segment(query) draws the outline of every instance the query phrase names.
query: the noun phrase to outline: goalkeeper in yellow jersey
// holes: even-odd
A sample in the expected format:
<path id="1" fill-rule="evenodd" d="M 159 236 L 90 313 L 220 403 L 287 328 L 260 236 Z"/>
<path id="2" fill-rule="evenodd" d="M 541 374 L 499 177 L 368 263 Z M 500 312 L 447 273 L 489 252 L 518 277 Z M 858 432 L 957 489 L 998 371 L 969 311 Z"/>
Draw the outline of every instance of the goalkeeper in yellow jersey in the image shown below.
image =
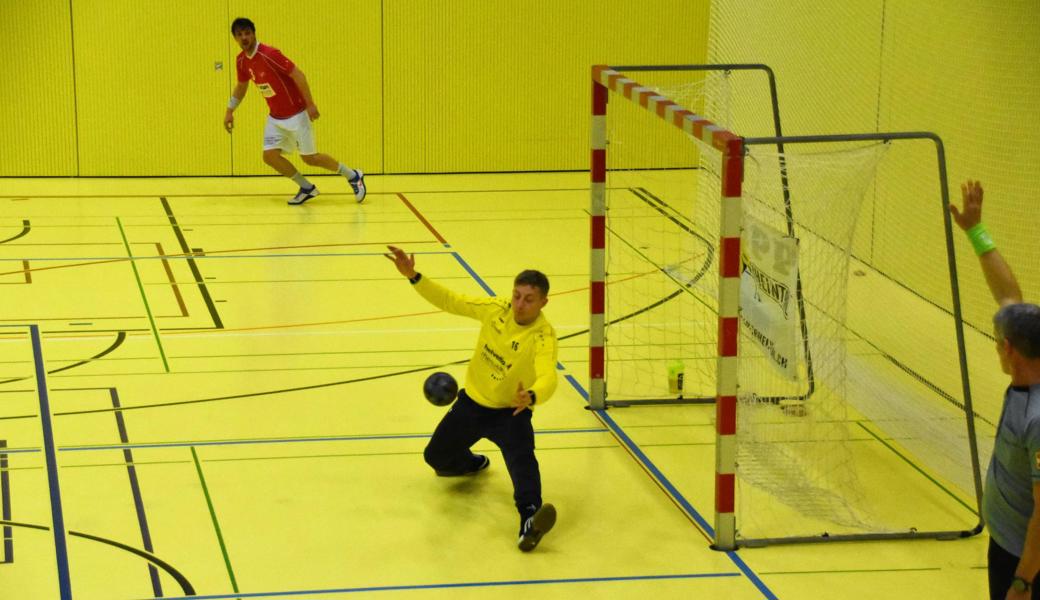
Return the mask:
<path id="1" fill-rule="evenodd" d="M 534 408 L 545 403 L 556 389 L 557 340 L 555 331 L 541 311 L 548 301 L 549 281 L 541 272 L 526 269 L 515 278 L 511 301 L 495 297 L 470 297 L 457 294 L 416 272 L 414 256 L 389 245 L 390 254 L 386 255 L 422 297 L 443 311 L 480 320 L 481 328 L 474 352 L 469 362 L 465 381 L 456 401 L 440 422 L 424 452 L 425 461 L 442 477 L 476 474 L 490 465 L 488 456 L 474 454 L 470 449 L 479 439 L 488 438 L 500 448 L 513 484 L 515 504 L 520 514 L 519 549 L 526 552 L 535 548 L 541 539 L 555 524 L 556 512 L 552 504 L 542 504 L 539 466 L 535 454 L 534 434 L 531 419 Z"/>

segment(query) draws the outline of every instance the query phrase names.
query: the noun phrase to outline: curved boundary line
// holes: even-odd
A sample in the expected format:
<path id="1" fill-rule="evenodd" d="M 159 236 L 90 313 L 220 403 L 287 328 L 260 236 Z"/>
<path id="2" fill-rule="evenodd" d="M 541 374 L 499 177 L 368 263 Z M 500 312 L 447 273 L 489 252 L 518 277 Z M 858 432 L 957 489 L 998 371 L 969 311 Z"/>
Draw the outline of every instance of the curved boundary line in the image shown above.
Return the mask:
<path id="1" fill-rule="evenodd" d="M 68 535 L 82 538 L 112 546 L 131 553 L 149 562 L 162 569 L 175 580 L 177 581 L 186 596 L 195 596 L 195 590 L 187 578 L 171 565 L 153 554 L 117 541 L 86 533 L 69 530 Z M 50 531 L 51 527 L 29 523 L 25 523 L 6 520 L 0 520 L 0 525 L 14 527 L 19 527 L 44 531 Z"/>
<path id="2" fill-rule="evenodd" d="M 126 331 L 121 330 L 117 334 L 116 339 L 109 347 L 97 354 L 87 359 L 59 368 L 52 370 L 46 372 L 49 374 L 53 374 L 84 365 L 88 363 L 101 358 L 117 349 L 126 339 Z M 0 385 L 32 378 L 30 375 L 25 377 L 8 379 L 0 382 Z"/>
<path id="3" fill-rule="evenodd" d="M 9 242 L 10 242 L 25 236 L 30 232 L 31 228 L 30 221 L 27 219 L 23 219 L 22 223 L 23 225 L 23 230 L 19 233 L 9 238 L 0 241 L 0 245 Z"/>
<path id="4" fill-rule="evenodd" d="M 53 374 L 84 365 L 90 362 L 101 358 L 116 350 L 126 339 L 127 335 L 125 330 L 122 330 L 117 333 L 116 339 L 109 347 L 97 354 L 91 357 L 69 365 L 49 371 L 48 374 Z"/>

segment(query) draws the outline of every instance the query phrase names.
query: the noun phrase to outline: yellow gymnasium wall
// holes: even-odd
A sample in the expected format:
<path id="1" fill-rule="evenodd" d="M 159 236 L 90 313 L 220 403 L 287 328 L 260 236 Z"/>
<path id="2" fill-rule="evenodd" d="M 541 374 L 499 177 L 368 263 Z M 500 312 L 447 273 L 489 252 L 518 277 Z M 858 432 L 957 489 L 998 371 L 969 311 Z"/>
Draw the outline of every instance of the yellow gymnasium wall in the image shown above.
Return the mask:
<path id="1" fill-rule="evenodd" d="M 237 112 L 235 134 L 228 136 L 221 127 L 223 113 L 234 78 L 233 61 L 237 51 L 228 29 L 235 16 L 247 16 L 257 24 L 259 40 L 283 49 L 307 75 L 322 116 L 316 127 L 319 149 L 369 172 L 527 171 L 588 168 L 589 67 L 592 63 L 695 63 L 704 61 L 709 1 L 660 0 L 649 5 L 617 0 L 589 3 L 487 0 L 301 0 L 290 5 L 272 0 L 158 0 L 144 4 L 127 0 L 43 0 L 0 2 L 0 48 L 13 59 L 0 82 L 0 93 L 6 113 L 26 115 L 6 126 L 0 176 L 53 175 L 112 176 L 271 174 L 260 155 L 265 104 L 253 88 Z"/>
<path id="2" fill-rule="evenodd" d="M 709 2 L 672 0 L 643 3 L 618 0 L 595 2 L 436 0 L 419 3 L 409 0 L 386 0 L 384 7 L 386 130 L 386 170 L 390 172 L 437 172 L 566 170 L 587 168 L 590 101 L 590 66 L 594 64 L 683 64 L 703 62 Z"/>
<path id="3" fill-rule="evenodd" d="M 763 61 L 776 69 L 784 134 L 899 131 L 932 131 L 943 137 L 952 200 L 960 202 L 959 182 L 969 178 L 982 180 L 986 190 L 985 220 L 1020 278 L 1027 299 L 1040 300 L 1040 261 L 1036 261 L 1035 209 L 1040 182 L 1040 30 L 1040 4 L 1033 0 L 955 0 L 943 3 L 860 0 L 838 3 L 821 3 L 810 0 L 765 3 L 748 0 L 714 0 L 712 8 L 708 57 L 712 61 Z M 864 208 L 853 250 L 856 256 L 930 301 L 944 307 L 950 304 L 934 146 L 922 142 L 894 145 Z M 994 307 L 969 245 L 958 229 L 955 236 L 962 299 L 967 320 L 987 332 Z"/>
<path id="4" fill-rule="evenodd" d="M 68 0 L 40 0 L 28 2 L 10 0 L 0 2 L 0 47 L 3 53 L 5 65 L 0 76 L 0 106 L 3 112 L 2 139 L 0 146 L 0 175 L 18 175 L 25 176 L 48 175 L 67 176 L 77 174 L 76 151 L 75 105 L 73 89 L 71 17 Z"/>
<path id="5" fill-rule="evenodd" d="M 221 126 L 220 107 L 226 100 L 226 74 L 214 68 L 217 61 L 225 60 L 226 44 L 220 36 L 227 9 L 209 0 L 162 0 L 146 3 L 129 0 L 76 0 L 72 3 L 80 175 L 91 176 L 225 174 L 230 168 L 230 141 Z"/>

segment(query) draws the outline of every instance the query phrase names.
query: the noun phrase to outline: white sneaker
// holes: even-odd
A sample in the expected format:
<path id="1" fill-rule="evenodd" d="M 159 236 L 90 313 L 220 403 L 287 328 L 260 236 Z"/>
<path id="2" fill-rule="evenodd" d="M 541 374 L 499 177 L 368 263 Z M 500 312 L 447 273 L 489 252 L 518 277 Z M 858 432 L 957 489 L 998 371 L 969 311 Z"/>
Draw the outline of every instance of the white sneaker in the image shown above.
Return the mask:
<path id="1" fill-rule="evenodd" d="M 316 196 L 320 193 L 315 185 L 312 185 L 308 191 L 301 187 L 297 194 L 287 202 L 290 205 L 299 205 Z"/>
<path id="2" fill-rule="evenodd" d="M 352 180 L 347 180 L 350 186 L 355 195 L 356 201 L 359 203 L 363 202 L 367 192 L 364 180 L 364 173 L 360 170 L 355 170 L 357 176 Z"/>

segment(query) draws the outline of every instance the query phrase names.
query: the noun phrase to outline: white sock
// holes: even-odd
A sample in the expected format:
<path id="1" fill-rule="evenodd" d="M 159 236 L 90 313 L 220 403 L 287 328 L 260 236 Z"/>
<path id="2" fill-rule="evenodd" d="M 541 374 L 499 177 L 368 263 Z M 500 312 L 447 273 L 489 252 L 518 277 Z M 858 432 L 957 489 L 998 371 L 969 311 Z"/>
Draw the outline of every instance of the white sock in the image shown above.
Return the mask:
<path id="1" fill-rule="evenodd" d="M 303 189 L 309 189 L 314 186 L 298 171 L 289 178 L 292 180 Z"/>
<path id="2" fill-rule="evenodd" d="M 357 178 L 357 174 L 354 170 L 347 167 L 341 162 L 337 172 L 342 175 L 347 176 L 348 180 L 352 181 Z"/>

